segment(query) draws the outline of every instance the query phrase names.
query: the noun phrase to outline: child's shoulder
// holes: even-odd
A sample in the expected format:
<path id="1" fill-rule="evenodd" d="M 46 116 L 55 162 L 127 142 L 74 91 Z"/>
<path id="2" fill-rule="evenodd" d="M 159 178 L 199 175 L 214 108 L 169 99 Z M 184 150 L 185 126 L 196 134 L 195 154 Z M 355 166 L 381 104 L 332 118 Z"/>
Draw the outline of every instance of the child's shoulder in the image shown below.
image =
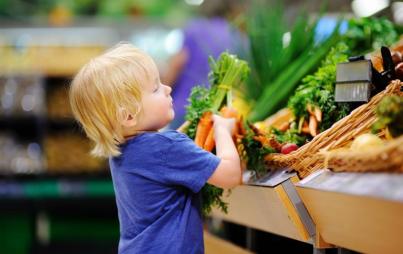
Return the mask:
<path id="1" fill-rule="evenodd" d="M 172 141 L 189 140 L 189 137 L 186 135 L 177 131 L 173 130 L 169 130 L 169 131 L 158 132 L 157 135 L 161 136 L 161 137 L 169 140 Z"/>
<path id="2" fill-rule="evenodd" d="M 178 132 L 174 130 L 168 130 L 170 131 L 156 132 L 151 132 L 143 133 L 132 139 L 129 143 L 136 143 L 138 144 L 145 143 L 149 144 L 155 142 L 173 143 L 174 142 L 186 140 L 190 140 L 188 136 L 182 133 Z"/>

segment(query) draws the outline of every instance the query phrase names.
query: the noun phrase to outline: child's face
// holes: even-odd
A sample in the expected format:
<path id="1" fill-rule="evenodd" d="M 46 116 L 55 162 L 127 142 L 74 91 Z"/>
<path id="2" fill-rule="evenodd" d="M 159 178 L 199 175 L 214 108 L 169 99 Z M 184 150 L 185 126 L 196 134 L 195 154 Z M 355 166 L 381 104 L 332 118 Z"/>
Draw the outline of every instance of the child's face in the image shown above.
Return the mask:
<path id="1" fill-rule="evenodd" d="M 174 117 L 174 113 L 171 94 L 172 89 L 168 86 L 162 84 L 159 78 L 159 75 L 155 75 L 155 77 L 146 84 L 144 86 L 142 93 L 142 112 L 139 116 L 137 129 L 140 131 L 153 131 L 158 130 L 162 128 L 172 121 Z"/>

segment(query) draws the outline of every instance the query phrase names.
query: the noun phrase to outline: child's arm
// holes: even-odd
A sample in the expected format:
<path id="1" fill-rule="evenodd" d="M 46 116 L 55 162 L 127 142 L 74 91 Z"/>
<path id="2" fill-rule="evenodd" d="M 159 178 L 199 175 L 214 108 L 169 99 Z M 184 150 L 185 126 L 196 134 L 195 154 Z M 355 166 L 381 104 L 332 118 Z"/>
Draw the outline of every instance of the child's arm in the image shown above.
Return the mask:
<path id="1" fill-rule="evenodd" d="M 214 134 L 216 146 L 216 154 L 221 160 L 218 166 L 210 178 L 209 177 L 208 183 L 223 188 L 231 188 L 241 184 L 241 170 L 240 159 L 236 148 L 234 143 L 232 139 L 232 134 L 235 124 L 235 119 L 226 119 L 216 115 L 214 115 Z"/>

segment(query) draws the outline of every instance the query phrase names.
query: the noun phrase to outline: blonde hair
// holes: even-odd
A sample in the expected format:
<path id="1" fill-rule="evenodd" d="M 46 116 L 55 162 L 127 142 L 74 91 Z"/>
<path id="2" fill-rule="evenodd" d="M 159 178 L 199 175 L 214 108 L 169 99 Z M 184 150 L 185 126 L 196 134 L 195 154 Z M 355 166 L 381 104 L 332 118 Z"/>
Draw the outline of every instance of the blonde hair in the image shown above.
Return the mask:
<path id="1" fill-rule="evenodd" d="M 142 85 L 151 80 L 156 71 L 156 66 L 152 59 L 146 54 L 132 45 L 125 43 L 120 43 L 103 54 L 89 61 L 90 62 L 83 66 L 73 80 L 70 89 L 70 102 L 73 114 L 82 126 L 86 134 L 96 145 L 91 152 L 93 156 L 102 157 L 117 156 L 121 154 L 118 145 L 124 142 L 121 123 L 123 119 L 126 119 L 128 113 L 132 114 L 136 117 L 141 111 L 141 95 Z"/>

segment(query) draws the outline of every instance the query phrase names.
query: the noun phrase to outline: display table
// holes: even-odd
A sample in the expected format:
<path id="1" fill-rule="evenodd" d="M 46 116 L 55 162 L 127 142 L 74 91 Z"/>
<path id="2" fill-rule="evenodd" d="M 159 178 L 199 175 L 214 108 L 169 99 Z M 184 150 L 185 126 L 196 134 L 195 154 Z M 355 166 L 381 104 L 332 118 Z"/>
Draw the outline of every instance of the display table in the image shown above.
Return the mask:
<path id="1" fill-rule="evenodd" d="M 324 241 L 345 248 L 366 253 L 402 253 L 403 245 L 402 237 L 403 233 L 403 175 L 387 173 L 334 173 L 323 169 L 311 175 L 297 184 L 297 190 L 314 221 Z"/>
<path id="2" fill-rule="evenodd" d="M 213 211 L 213 217 L 219 218 L 228 221 L 283 236 L 300 241 L 310 243 L 316 243 L 315 231 L 315 227 L 312 221 L 300 199 L 294 187 L 294 183 L 300 179 L 294 174 L 290 174 L 284 170 L 273 172 L 262 178 L 257 181 L 249 181 L 245 184 L 230 190 L 230 195 L 228 195 L 228 189 L 224 195 L 224 199 L 228 204 L 228 215 L 216 209 Z M 318 248 L 322 246 L 318 242 Z"/>

